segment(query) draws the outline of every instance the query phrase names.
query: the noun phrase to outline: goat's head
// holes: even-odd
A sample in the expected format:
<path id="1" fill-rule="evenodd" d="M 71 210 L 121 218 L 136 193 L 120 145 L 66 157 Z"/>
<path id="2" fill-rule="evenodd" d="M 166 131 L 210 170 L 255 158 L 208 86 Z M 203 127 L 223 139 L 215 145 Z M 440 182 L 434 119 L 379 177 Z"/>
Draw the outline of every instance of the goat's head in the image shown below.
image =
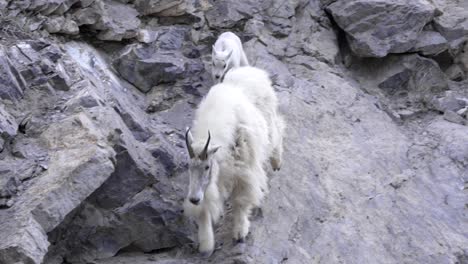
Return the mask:
<path id="1" fill-rule="evenodd" d="M 219 147 L 210 147 L 210 140 L 211 138 L 209 130 L 208 133 L 208 138 L 202 150 L 198 151 L 192 147 L 193 139 L 189 128 L 188 127 L 185 137 L 187 149 L 190 157 L 189 168 L 189 174 L 190 178 L 189 189 L 187 197 L 190 202 L 195 205 L 200 204 L 203 200 L 205 191 L 208 186 L 214 175 L 218 173 L 218 165 L 216 161 L 213 157 Z"/>
<path id="2" fill-rule="evenodd" d="M 229 51 L 220 51 L 215 48 L 213 45 L 212 50 L 212 76 L 215 83 L 219 83 L 223 81 L 224 76 L 229 69 L 230 65 L 231 56 L 233 51 L 232 49 Z"/>

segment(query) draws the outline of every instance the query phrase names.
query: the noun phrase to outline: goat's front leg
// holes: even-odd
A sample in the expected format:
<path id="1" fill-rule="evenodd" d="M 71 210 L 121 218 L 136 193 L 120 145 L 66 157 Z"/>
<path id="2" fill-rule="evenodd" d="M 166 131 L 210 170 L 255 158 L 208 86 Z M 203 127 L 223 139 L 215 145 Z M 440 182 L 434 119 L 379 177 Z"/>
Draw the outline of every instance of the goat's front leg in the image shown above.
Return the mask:
<path id="1" fill-rule="evenodd" d="M 209 257 L 213 252 L 215 243 L 211 217 L 210 213 L 206 210 L 203 210 L 197 220 L 198 228 L 199 252 L 205 257 Z"/>

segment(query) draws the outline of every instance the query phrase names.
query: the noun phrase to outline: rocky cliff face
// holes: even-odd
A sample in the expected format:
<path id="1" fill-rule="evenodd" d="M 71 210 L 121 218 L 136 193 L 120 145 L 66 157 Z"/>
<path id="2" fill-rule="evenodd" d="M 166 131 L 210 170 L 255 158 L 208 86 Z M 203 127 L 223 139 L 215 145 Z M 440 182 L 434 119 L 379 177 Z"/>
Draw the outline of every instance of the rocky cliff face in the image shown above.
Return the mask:
<path id="1" fill-rule="evenodd" d="M 0 238 L 0 263 L 224 263 L 468 263 L 468 32 L 468 4 L 462 0 L 310 0 L 215 1 L 201 0 L 0 0 Z M 184 128 L 191 123 L 193 110 L 212 84 L 210 73 L 211 47 L 219 33 L 231 30 L 241 37 L 250 62 L 270 72 L 287 124 L 284 164 L 280 173 L 269 172 L 270 191 L 263 205 L 253 216 L 251 233 L 245 244 L 233 244 L 229 235 L 230 213 L 216 226 L 217 249 L 210 259 L 202 259 L 196 252 L 195 225 L 181 215 L 187 181 L 187 157 L 183 141 Z"/>

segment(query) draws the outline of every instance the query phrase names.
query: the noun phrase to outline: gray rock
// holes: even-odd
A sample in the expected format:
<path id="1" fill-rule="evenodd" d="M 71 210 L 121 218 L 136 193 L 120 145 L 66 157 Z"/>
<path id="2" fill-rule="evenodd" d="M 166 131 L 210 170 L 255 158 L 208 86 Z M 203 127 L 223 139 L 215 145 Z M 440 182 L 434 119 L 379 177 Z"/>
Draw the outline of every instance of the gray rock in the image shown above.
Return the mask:
<path id="1" fill-rule="evenodd" d="M 94 91 L 86 89 L 83 89 L 74 97 L 67 102 L 66 105 L 67 108 L 72 111 L 72 110 L 76 109 L 76 111 L 79 111 L 78 108 L 91 108 L 96 107 L 101 105 L 100 101 L 102 101 L 102 100 Z"/>
<path id="2" fill-rule="evenodd" d="M 79 32 L 79 28 L 76 22 L 72 20 L 69 18 L 67 18 L 62 26 L 60 30 L 60 34 L 61 33 L 72 35 L 77 35 Z"/>
<path id="3" fill-rule="evenodd" d="M 468 106 L 466 107 L 465 107 L 457 111 L 457 115 L 458 114 L 466 119 L 468 119 Z"/>
<path id="4" fill-rule="evenodd" d="M 466 40 L 468 32 L 468 22 L 465 18 L 468 16 L 468 12 L 466 8 L 466 3 L 463 3 L 463 1 L 446 1 L 442 8 L 442 15 L 434 18 L 434 26 L 447 40 L 452 42 L 458 40 L 462 39 Z"/>
<path id="5" fill-rule="evenodd" d="M 88 8 L 78 9 L 73 15 L 74 18 L 78 26 L 85 25 L 91 25 L 95 24 L 99 21 L 100 15 L 97 9 L 89 7 Z"/>
<path id="6" fill-rule="evenodd" d="M 446 69 L 445 73 L 450 80 L 457 81 L 461 81 L 466 78 L 465 72 L 464 71 L 460 65 L 456 64 L 452 64 L 451 66 Z"/>
<path id="7" fill-rule="evenodd" d="M 250 14 L 254 13 L 259 11 L 258 4 L 254 1 L 250 1 L 244 4 L 239 3 L 241 2 L 229 1 L 222 1 L 215 5 L 205 13 L 206 20 L 210 28 L 219 29 L 227 29 L 229 28 L 240 27 L 242 23 L 252 17 Z M 249 10 L 248 13 L 244 11 Z"/>
<path id="8" fill-rule="evenodd" d="M 139 30 L 136 37 L 138 41 L 145 43 L 150 43 L 155 41 L 159 36 L 160 31 L 155 31 L 146 29 L 142 29 L 140 30 Z"/>
<path id="9" fill-rule="evenodd" d="M 364 60 L 357 70 L 361 76 L 366 76 L 364 82 L 371 82 L 371 86 L 376 85 L 390 98 L 395 109 L 399 109 L 412 108 L 421 110 L 434 109 L 432 105 L 432 101 L 434 97 L 442 97 L 444 91 L 449 89 L 448 80 L 435 61 L 416 55 L 406 55 L 402 56 L 390 56 L 383 60 Z"/>
<path id="10" fill-rule="evenodd" d="M 21 134 L 16 137 L 12 143 L 12 149 L 11 151 L 14 157 L 24 158 L 35 161 L 46 161 L 48 157 L 48 153 L 46 148 L 43 143 L 36 139 L 25 136 Z"/>
<path id="11" fill-rule="evenodd" d="M 444 119 L 450 122 L 462 125 L 468 124 L 467 120 L 466 120 L 460 115 L 452 111 L 448 110 L 449 111 L 445 111 L 443 117 Z"/>
<path id="12" fill-rule="evenodd" d="M 410 51 L 417 51 L 421 53 L 423 55 L 436 55 L 446 50 L 448 47 L 447 41 L 440 33 L 432 31 L 422 31 L 414 46 Z"/>
<path id="13" fill-rule="evenodd" d="M 0 217 L 3 224 L 0 230 L 8 239 L 0 242 L 0 255 L 3 261 L 21 261 L 32 263 L 40 263 L 47 250 L 49 244 L 46 233 L 53 229 L 97 187 L 108 177 L 114 168 L 110 159 L 115 155 L 112 150 L 96 146 L 94 141 L 103 137 L 86 116 L 82 115 L 72 116 L 63 121 L 60 125 L 52 125 L 42 135 L 48 146 L 54 148 L 48 171 L 38 179 L 36 183 L 25 191 L 18 199 L 14 206 L 15 210 L 9 213 L 0 213 Z M 26 231 L 27 236 L 21 234 Z"/>
<path id="14" fill-rule="evenodd" d="M 155 14 L 162 12 L 166 10 L 174 9 L 177 10 L 177 7 L 185 2 L 184 0 L 178 0 L 174 1 L 168 0 L 135 0 L 135 6 L 138 11 L 142 14 L 144 15 Z"/>
<path id="15" fill-rule="evenodd" d="M 158 94 L 155 99 L 152 100 L 146 110 L 149 113 L 151 113 L 163 111 L 169 109 L 173 106 L 176 101 L 183 99 L 183 94 L 182 94 L 178 92 L 174 90 L 176 89 L 169 89 L 169 90 L 158 93 Z"/>
<path id="16" fill-rule="evenodd" d="M 455 93 L 452 91 L 446 91 L 442 97 L 435 97 L 431 102 L 434 108 L 435 109 L 441 112 L 451 111 L 452 112 L 456 112 L 465 107 L 468 105 L 468 99 L 463 98 L 459 95 Z"/>
<path id="17" fill-rule="evenodd" d="M 267 25 L 270 29 L 273 36 L 281 38 L 287 36 L 291 33 L 292 29 L 292 23 L 290 19 L 294 16 L 296 7 L 298 7 L 293 4 L 299 5 L 299 2 L 285 1 L 272 1 L 272 7 L 268 8 L 267 13 L 272 18 L 267 23 Z"/>
<path id="18" fill-rule="evenodd" d="M 49 17 L 44 25 L 45 29 L 50 33 L 56 33 L 60 32 L 65 22 L 65 18 L 63 16 L 59 16 L 55 17 Z"/>
<path id="19" fill-rule="evenodd" d="M 18 178 L 14 177 L 9 177 L 3 173 L 1 173 L 0 182 L 0 198 L 4 198 L 9 198 L 15 194 L 16 194 L 17 190 L 21 183 Z M 5 200 L 5 205 L 6 207 L 7 203 L 6 199 Z"/>
<path id="20" fill-rule="evenodd" d="M 463 69 L 466 74 L 468 74 L 468 42 L 466 42 L 461 48 L 459 53 L 458 56 L 455 57 L 454 62 L 455 63 L 459 65 Z"/>
<path id="21" fill-rule="evenodd" d="M 4 105 L 0 104 L 0 136 L 4 139 L 10 139 L 16 136 L 18 129 L 18 125 L 14 117 L 9 114 L 5 109 Z"/>
<path id="22" fill-rule="evenodd" d="M 170 54 L 159 54 L 151 58 L 140 58 L 133 47 L 130 51 L 124 54 L 114 63 L 117 70 L 126 80 L 133 84 L 143 92 L 148 92 L 152 87 L 162 83 L 174 82 L 179 78 L 183 76 L 185 69 L 185 62 L 183 58 L 175 58 Z"/>
<path id="23" fill-rule="evenodd" d="M 434 13 L 434 7 L 424 0 L 410 1 L 411 0 L 386 1 L 352 0 L 350 1 L 340 0 L 334 2 L 327 7 L 328 12 L 330 12 L 336 22 L 345 32 L 351 48 L 354 53 L 362 57 L 383 57 L 390 53 L 402 53 L 411 49 L 416 43 L 420 33 L 425 25 L 432 20 Z M 405 24 L 400 22 L 405 20 Z"/>
<path id="24" fill-rule="evenodd" d="M 439 139 L 441 142 L 442 154 L 449 157 L 459 164 L 463 166 L 468 165 L 468 127 L 459 125 L 455 122 L 449 123 L 443 120 L 437 120 L 429 125 L 428 130 L 438 135 Z M 461 176 L 466 177 L 466 173 L 464 174 L 460 174 Z M 465 183 L 467 178 L 464 178 Z"/>
<path id="25" fill-rule="evenodd" d="M 31 5 L 28 6 L 28 9 L 31 10 L 42 13 L 42 14 L 47 15 L 54 14 L 61 15 L 68 11 L 74 4 L 80 1 L 81 0 L 55 0 L 47 1 L 41 0 L 31 1 Z"/>
<path id="26" fill-rule="evenodd" d="M 91 1 L 81 4 L 84 8 L 76 10 L 69 19 L 66 20 L 61 29 L 61 33 L 70 34 L 78 34 L 79 30 L 78 26 L 85 25 L 89 25 L 91 29 L 98 32 L 97 38 L 103 40 L 119 41 L 121 40 L 135 37 L 139 26 L 141 22 L 138 17 L 138 12 L 134 9 L 132 5 L 126 4 L 113 0 L 106 1 L 98 0 Z"/>
<path id="27" fill-rule="evenodd" d="M 19 180 L 19 181 L 23 181 L 28 180 L 36 176 L 42 171 L 34 160 L 13 157 L 9 157 L 1 160 L 0 164 L 2 165 L 2 169 L 0 173 L 1 177 L 8 179 L 11 178 L 15 178 Z"/>
<path id="28" fill-rule="evenodd" d="M 4 10 L 6 8 L 8 4 L 7 0 L 0 0 L 0 10 Z"/>
<path id="29" fill-rule="evenodd" d="M 23 90 L 25 89 L 25 85 L 24 80 L 20 78 L 17 70 L 13 66 L 12 68 L 11 62 L 5 50 L 0 46 L 0 98 L 9 100 L 13 101 L 18 100 L 23 97 Z"/>
<path id="30" fill-rule="evenodd" d="M 176 42 L 163 40 L 159 43 L 153 43 L 149 46 L 144 46 L 139 44 L 130 46 L 124 51 L 121 54 L 114 63 L 116 70 L 128 81 L 144 92 L 148 92 L 153 87 L 159 84 L 176 82 L 179 78 L 191 76 L 195 75 L 203 70 L 203 65 L 199 61 L 192 59 L 185 58 L 179 51 L 162 51 L 157 49 L 158 45 L 162 49 L 172 49 L 180 46 Z"/>
<path id="31" fill-rule="evenodd" d="M 54 89 L 64 91 L 69 91 L 71 86 L 71 82 L 69 77 L 65 74 L 67 73 L 57 73 L 50 77 L 50 83 Z"/>

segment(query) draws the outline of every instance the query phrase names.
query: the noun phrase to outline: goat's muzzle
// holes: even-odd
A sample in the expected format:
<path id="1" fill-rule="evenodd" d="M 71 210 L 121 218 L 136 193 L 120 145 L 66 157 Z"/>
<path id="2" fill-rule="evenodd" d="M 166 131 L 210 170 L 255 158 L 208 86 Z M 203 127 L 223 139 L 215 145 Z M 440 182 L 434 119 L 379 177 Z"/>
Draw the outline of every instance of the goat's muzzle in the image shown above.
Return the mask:
<path id="1" fill-rule="evenodd" d="M 200 200 L 199 198 L 190 198 L 189 200 L 192 204 L 197 205 L 199 204 Z"/>

